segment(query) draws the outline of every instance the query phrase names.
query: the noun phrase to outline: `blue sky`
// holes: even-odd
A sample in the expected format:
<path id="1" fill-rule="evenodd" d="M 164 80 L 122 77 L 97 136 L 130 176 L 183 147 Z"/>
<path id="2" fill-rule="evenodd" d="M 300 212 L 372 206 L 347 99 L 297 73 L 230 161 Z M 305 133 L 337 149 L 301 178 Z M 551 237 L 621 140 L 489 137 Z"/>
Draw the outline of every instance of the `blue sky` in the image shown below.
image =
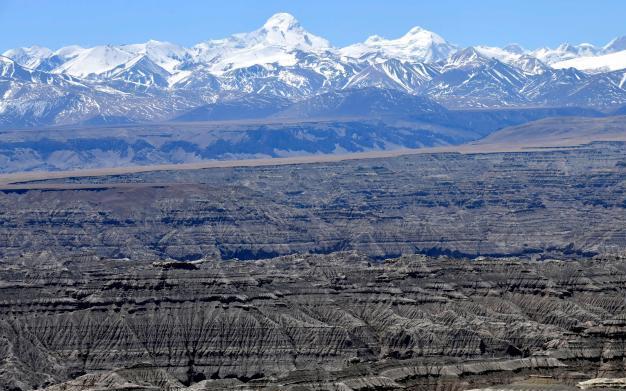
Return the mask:
<path id="1" fill-rule="evenodd" d="M 307 30 L 330 40 L 337 47 L 360 41 L 374 34 L 389 38 L 401 36 L 412 27 L 418 25 L 436 32 L 451 42 L 465 46 L 480 44 L 499 45 L 516 42 L 528 48 L 557 45 L 562 42 L 604 44 L 615 36 L 626 35 L 626 0 L 518 0 L 514 1 L 476 0 L 431 0 L 425 1 L 375 0 L 246 0 L 195 1 L 187 0 L 166 1 L 156 0 L 0 0 L 0 52 L 13 47 L 37 44 L 55 49 L 70 44 L 89 46 L 108 43 L 114 44 L 144 42 L 149 39 L 164 40 L 188 46 L 207 39 L 221 38 L 236 32 L 250 31 L 259 27 L 268 17 L 277 12 L 291 12 Z"/>

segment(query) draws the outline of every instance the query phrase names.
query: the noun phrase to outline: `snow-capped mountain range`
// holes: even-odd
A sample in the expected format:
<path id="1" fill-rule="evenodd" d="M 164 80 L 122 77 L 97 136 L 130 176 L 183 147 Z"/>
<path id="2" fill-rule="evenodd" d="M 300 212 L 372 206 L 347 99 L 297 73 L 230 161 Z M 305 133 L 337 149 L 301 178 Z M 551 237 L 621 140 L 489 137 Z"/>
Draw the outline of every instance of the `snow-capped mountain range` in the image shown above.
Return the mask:
<path id="1" fill-rule="evenodd" d="M 396 40 L 373 36 L 363 42 L 340 48 L 332 46 L 328 41 L 305 30 L 292 15 L 281 13 L 273 16 L 260 29 L 247 33 L 236 34 L 224 39 L 206 41 L 189 48 L 166 42 L 150 41 L 140 44 L 98 46 L 90 48 L 70 46 L 55 50 L 36 46 L 7 50 L 0 58 L 0 127 L 14 127 L 92 123 L 147 122 L 175 119 L 204 106 L 244 100 L 282 107 L 333 91 L 374 87 L 427 97 L 449 108 L 578 106 L 610 111 L 626 105 L 626 37 L 617 38 L 603 47 L 564 44 L 554 49 L 527 50 L 515 44 L 501 48 L 484 46 L 462 48 L 433 33 L 417 26 Z M 248 99 L 252 94 L 263 99 Z"/>

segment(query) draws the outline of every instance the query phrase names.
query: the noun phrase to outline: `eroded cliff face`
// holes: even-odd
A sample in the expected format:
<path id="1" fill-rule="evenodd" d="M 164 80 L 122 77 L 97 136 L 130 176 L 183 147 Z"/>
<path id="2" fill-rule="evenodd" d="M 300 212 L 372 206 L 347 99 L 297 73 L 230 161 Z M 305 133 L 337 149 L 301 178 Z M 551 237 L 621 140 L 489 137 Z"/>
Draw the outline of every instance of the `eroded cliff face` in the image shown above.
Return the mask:
<path id="1" fill-rule="evenodd" d="M 325 253 L 336 251 L 357 250 L 379 259 L 414 253 L 475 257 L 479 255 L 504 256 L 583 257 L 626 250 L 626 143 L 601 143 L 583 147 L 556 151 L 462 155 L 458 154 L 433 154 L 303 165 L 170 171 L 37 182 L 49 188 L 34 191 L 29 185 L 0 191 L 0 257 L 38 256 L 61 259 L 77 255 L 142 260 L 163 259 L 192 260 L 208 256 L 226 259 L 259 259 L 304 252 Z"/>
<path id="2" fill-rule="evenodd" d="M 56 262 L 27 258 L 3 263 L 0 274 L 0 389 L 19 390 L 47 387 L 51 390 L 191 389 L 360 390 L 393 388 L 455 390 L 508 382 L 531 375 L 550 376 L 565 387 L 590 378 L 624 376 L 626 352 L 626 258 L 611 257 L 572 261 L 529 262 L 512 259 L 456 260 L 415 255 L 377 262 L 356 253 L 336 253 L 328 255 L 301 255 L 249 262 L 207 260 L 190 264 L 74 258 Z"/>

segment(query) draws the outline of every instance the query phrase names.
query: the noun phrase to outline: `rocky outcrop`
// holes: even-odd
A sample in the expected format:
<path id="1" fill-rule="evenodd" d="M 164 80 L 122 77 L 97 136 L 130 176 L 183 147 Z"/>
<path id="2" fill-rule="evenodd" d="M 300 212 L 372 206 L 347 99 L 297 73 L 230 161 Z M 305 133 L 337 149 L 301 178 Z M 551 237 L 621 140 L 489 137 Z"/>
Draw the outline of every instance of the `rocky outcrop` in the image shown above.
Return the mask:
<path id="1" fill-rule="evenodd" d="M 583 390 L 594 389 L 626 389 L 626 378 L 596 378 L 592 379 L 578 383 L 578 387 Z"/>
<path id="2" fill-rule="evenodd" d="M 455 390 L 507 383 L 533 375 L 546 376 L 569 387 L 593 377 L 623 377 L 626 346 L 623 342 L 626 265 L 624 258 L 598 258 L 593 260 L 532 262 L 513 259 L 458 260 L 414 255 L 377 262 L 356 253 L 336 253 L 328 255 L 298 255 L 249 262 L 204 260 L 193 263 L 194 268 L 163 267 L 150 261 L 71 259 L 59 262 L 24 258 L 4 263 L 0 271 L 0 389 L 23 390 L 46 387 L 55 391 L 94 390 L 259 389 L 280 390 L 329 389 L 335 390 L 430 389 Z"/>

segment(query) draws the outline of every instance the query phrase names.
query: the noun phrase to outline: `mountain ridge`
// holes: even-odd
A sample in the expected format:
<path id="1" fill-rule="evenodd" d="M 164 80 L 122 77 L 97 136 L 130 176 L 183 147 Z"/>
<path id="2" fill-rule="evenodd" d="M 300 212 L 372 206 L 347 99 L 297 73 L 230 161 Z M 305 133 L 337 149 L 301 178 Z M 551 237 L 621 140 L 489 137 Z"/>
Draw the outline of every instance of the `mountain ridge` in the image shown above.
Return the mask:
<path id="1" fill-rule="evenodd" d="M 415 26 L 402 36 L 397 38 L 385 38 L 374 34 L 364 41 L 341 47 L 333 47 L 329 41 L 305 30 L 293 15 L 286 13 L 277 13 L 272 16 L 257 30 L 247 33 L 237 33 L 225 38 L 207 40 L 188 48 L 165 41 L 150 40 L 144 43 L 117 45 L 102 45 L 86 48 L 75 45 L 67 46 L 54 50 L 36 45 L 5 50 L 4 55 L 27 67 L 38 68 L 50 58 L 59 57 L 75 64 L 78 56 L 89 57 L 90 52 L 110 51 L 115 52 L 120 51 L 126 54 L 145 54 L 158 64 L 171 72 L 188 57 L 197 62 L 203 58 L 209 62 L 216 59 L 207 53 L 212 49 L 234 49 L 249 48 L 262 43 L 272 46 L 279 46 L 288 51 L 301 50 L 333 51 L 338 55 L 355 58 L 370 57 L 377 61 L 375 54 L 382 54 L 385 59 L 393 58 L 418 62 L 433 63 L 446 60 L 449 56 L 465 48 L 449 42 L 439 35 L 420 26 Z M 626 50 L 626 35 L 615 38 L 602 47 L 586 43 L 575 45 L 564 43 L 555 48 L 545 47 L 533 50 L 528 50 L 517 44 L 510 44 L 502 48 L 477 45 L 473 46 L 488 57 L 493 57 L 505 62 L 506 57 L 511 60 L 523 55 L 529 55 L 547 64 L 552 64 L 583 57 L 601 56 Z M 69 66 L 57 68 L 57 73 L 63 73 Z M 89 75 L 79 71 L 74 76 Z"/>
<path id="2" fill-rule="evenodd" d="M 188 49 L 172 43 L 152 40 L 142 44 L 102 45 L 89 48 L 69 46 L 54 50 L 35 46 L 7 50 L 0 75 L 0 127 L 8 128 L 77 124 L 94 121 L 107 123 L 152 122 L 177 118 L 194 109 L 245 98 L 244 95 L 266 95 L 263 101 L 286 100 L 291 104 L 321 95 L 344 90 L 375 88 L 401 91 L 412 95 L 426 97 L 449 108 L 584 107 L 611 112 L 626 104 L 626 50 L 622 50 L 624 38 L 617 38 L 603 47 L 564 44 L 555 49 L 528 50 L 514 44 L 501 48 L 482 46 L 462 48 L 421 27 L 415 27 L 400 38 L 390 39 L 374 36 L 361 43 L 341 48 L 334 47 L 325 39 L 309 32 L 290 14 L 280 13 L 273 16 L 260 28 L 248 33 L 239 33 L 223 39 L 204 41 Z M 608 67 L 602 61 L 611 60 Z"/>

